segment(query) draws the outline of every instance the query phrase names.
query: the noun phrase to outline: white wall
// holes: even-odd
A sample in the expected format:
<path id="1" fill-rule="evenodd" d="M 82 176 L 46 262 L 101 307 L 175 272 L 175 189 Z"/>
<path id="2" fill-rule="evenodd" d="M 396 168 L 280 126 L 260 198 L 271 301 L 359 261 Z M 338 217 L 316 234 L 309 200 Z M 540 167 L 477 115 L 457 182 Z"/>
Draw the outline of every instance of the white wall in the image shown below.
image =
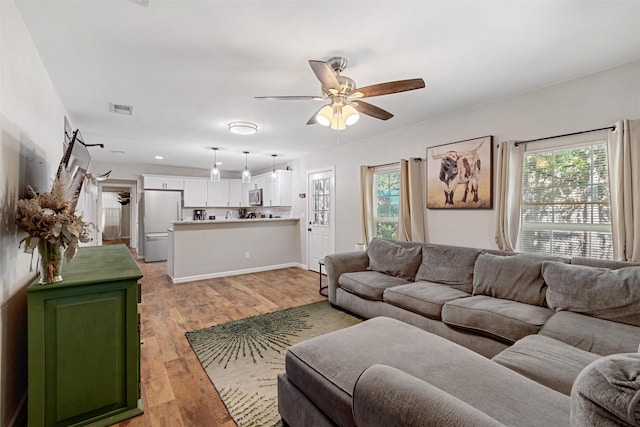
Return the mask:
<path id="1" fill-rule="evenodd" d="M 488 135 L 494 135 L 494 143 L 507 140 L 522 140 L 602 127 L 621 119 L 640 118 L 640 61 L 628 64 L 553 86 L 540 89 L 424 122 L 417 125 L 358 142 L 336 147 L 298 160 L 295 170 L 297 187 L 293 194 L 306 192 L 306 170 L 336 165 L 336 251 L 350 251 L 361 239 L 359 166 L 382 164 L 413 156 L 425 157 L 427 147 Z M 496 247 L 494 240 L 495 229 L 494 220 L 495 210 L 427 210 L 426 219 L 429 242 L 485 248 Z M 305 211 L 305 200 L 295 197 L 294 214 Z M 302 232 L 302 247 L 306 251 L 306 233 Z M 364 118 L 355 126 L 366 126 L 369 118 Z M 424 95 L 428 96 L 428 85 Z M 306 261 L 306 253 L 301 259 Z"/>
<path id="2" fill-rule="evenodd" d="M 14 223 L 14 216 L 17 200 L 22 194 L 24 184 L 33 184 L 43 187 L 49 186 L 62 155 L 64 112 L 63 105 L 52 84 L 13 1 L 2 0 L 0 4 L 0 251 L 0 307 L 2 311 L 0 329 L 2 334 L 0 372 L 0 425 L 7 425 L 14 419 L 26 396 L 26 287 L 36 275 L 29 268 L 30 256 L 18 249 L 18 242 L 26 234 L 18 231 Z"/>

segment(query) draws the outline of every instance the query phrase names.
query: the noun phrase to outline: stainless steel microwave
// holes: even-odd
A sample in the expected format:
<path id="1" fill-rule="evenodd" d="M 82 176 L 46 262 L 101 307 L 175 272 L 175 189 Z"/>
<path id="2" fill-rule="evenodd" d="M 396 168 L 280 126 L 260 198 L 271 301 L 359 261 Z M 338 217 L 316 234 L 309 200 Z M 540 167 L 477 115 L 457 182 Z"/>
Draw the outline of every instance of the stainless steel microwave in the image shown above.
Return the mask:
<path id="1" fill-rule="evenodd" d="M 262 206 L 263 204 L 263 190 L 261 189 L 251 189 L 253 190 L 249 190 L 249 205 L 252 206 Z"/>

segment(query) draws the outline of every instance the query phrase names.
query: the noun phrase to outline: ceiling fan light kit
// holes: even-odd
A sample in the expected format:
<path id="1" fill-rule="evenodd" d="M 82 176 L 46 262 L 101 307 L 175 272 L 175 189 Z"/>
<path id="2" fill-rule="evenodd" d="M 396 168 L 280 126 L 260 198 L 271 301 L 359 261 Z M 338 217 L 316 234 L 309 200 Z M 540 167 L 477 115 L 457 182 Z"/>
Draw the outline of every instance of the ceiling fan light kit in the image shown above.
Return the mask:
<path id="1" fill-rule="evenodd" d="M 346 58 L 340 57 L 335 57 L 326 61 L 310 60 L 309 63 L 316 77 L 322 83 L 322 92 L 330 103 L 322 107 L 308 120 L 307 125 L 316 123 L 337 130 L 343 130 L 359 121 L 361 113 L 382 120 L 387 120 L 393 117 L 391 113 L 359 99 L 363 98 L 384 95 L 420 89 L 425 87 L 425 82 L 422 78 L 394 81 L 358 88 L 354 80 L 340 74 L 346 67 L 348 62 Z M 319 100 L 318 96 L 268 96 L 255 98 L 267 100 Z"/>
<path id="2" fill-rule="evenodd" d="M 228 126 L 229 131 L 235 134 L 242 135 L 247 135 L 256 134 L 258 126 L 254 123 L 243 121 L 235 121 L 229 123 Z"/>

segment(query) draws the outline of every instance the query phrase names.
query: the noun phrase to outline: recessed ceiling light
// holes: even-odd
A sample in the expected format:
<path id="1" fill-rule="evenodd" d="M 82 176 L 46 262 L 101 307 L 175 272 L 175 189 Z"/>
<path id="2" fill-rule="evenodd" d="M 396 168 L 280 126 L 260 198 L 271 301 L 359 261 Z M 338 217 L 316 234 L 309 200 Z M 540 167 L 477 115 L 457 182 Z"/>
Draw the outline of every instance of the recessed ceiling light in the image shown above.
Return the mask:
<path id="1" fill-rule="evenodd" d="M 113 103 L 109 103 L 109 110 L 114 113 L 119 114 L 132 116 L 133 108 L 131 105 L 117 104 Z"/>
<path id="2" fill-rule="evenodd" d="M 125 153 L 125 151 L 123 150 L 112 150 L 110 151 L 114 154 L 120 154 L 124 155 Z"/>
<path id="3" fill-rule="evenodd" d="M 157 155 L 156 154 L 155 159 L 159 160 L 163 160 L 164 158 L 163 156 Z"/>

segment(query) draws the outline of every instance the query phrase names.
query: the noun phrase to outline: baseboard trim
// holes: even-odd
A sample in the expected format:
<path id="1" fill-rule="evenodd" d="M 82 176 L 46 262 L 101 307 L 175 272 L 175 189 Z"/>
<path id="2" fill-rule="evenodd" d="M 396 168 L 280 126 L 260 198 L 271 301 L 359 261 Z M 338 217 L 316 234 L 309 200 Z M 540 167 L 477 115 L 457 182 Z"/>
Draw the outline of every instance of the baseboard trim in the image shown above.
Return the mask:
<path id="1" fill-rule="evenodd" d="M 28 394 L 24 393 L 18 405 L 13 414 L 9 420 L 7 426 L 12 427 L 16 426 L 17 427 L 16 422 L 18 420 L 27 420 L 26 412 L 27 408 L 26 407 Z"/>
<path id="2" fill-rule="evenodd" d="M 302 263 L 289 263 L 244 269 L 213 273 L 192 276 L 176 277 L 170 276 L 172 283 L 176 284 L 221 277 L 231 276 L 252 273 L 260 272 L 293 267 L 306 268 Z"/>

